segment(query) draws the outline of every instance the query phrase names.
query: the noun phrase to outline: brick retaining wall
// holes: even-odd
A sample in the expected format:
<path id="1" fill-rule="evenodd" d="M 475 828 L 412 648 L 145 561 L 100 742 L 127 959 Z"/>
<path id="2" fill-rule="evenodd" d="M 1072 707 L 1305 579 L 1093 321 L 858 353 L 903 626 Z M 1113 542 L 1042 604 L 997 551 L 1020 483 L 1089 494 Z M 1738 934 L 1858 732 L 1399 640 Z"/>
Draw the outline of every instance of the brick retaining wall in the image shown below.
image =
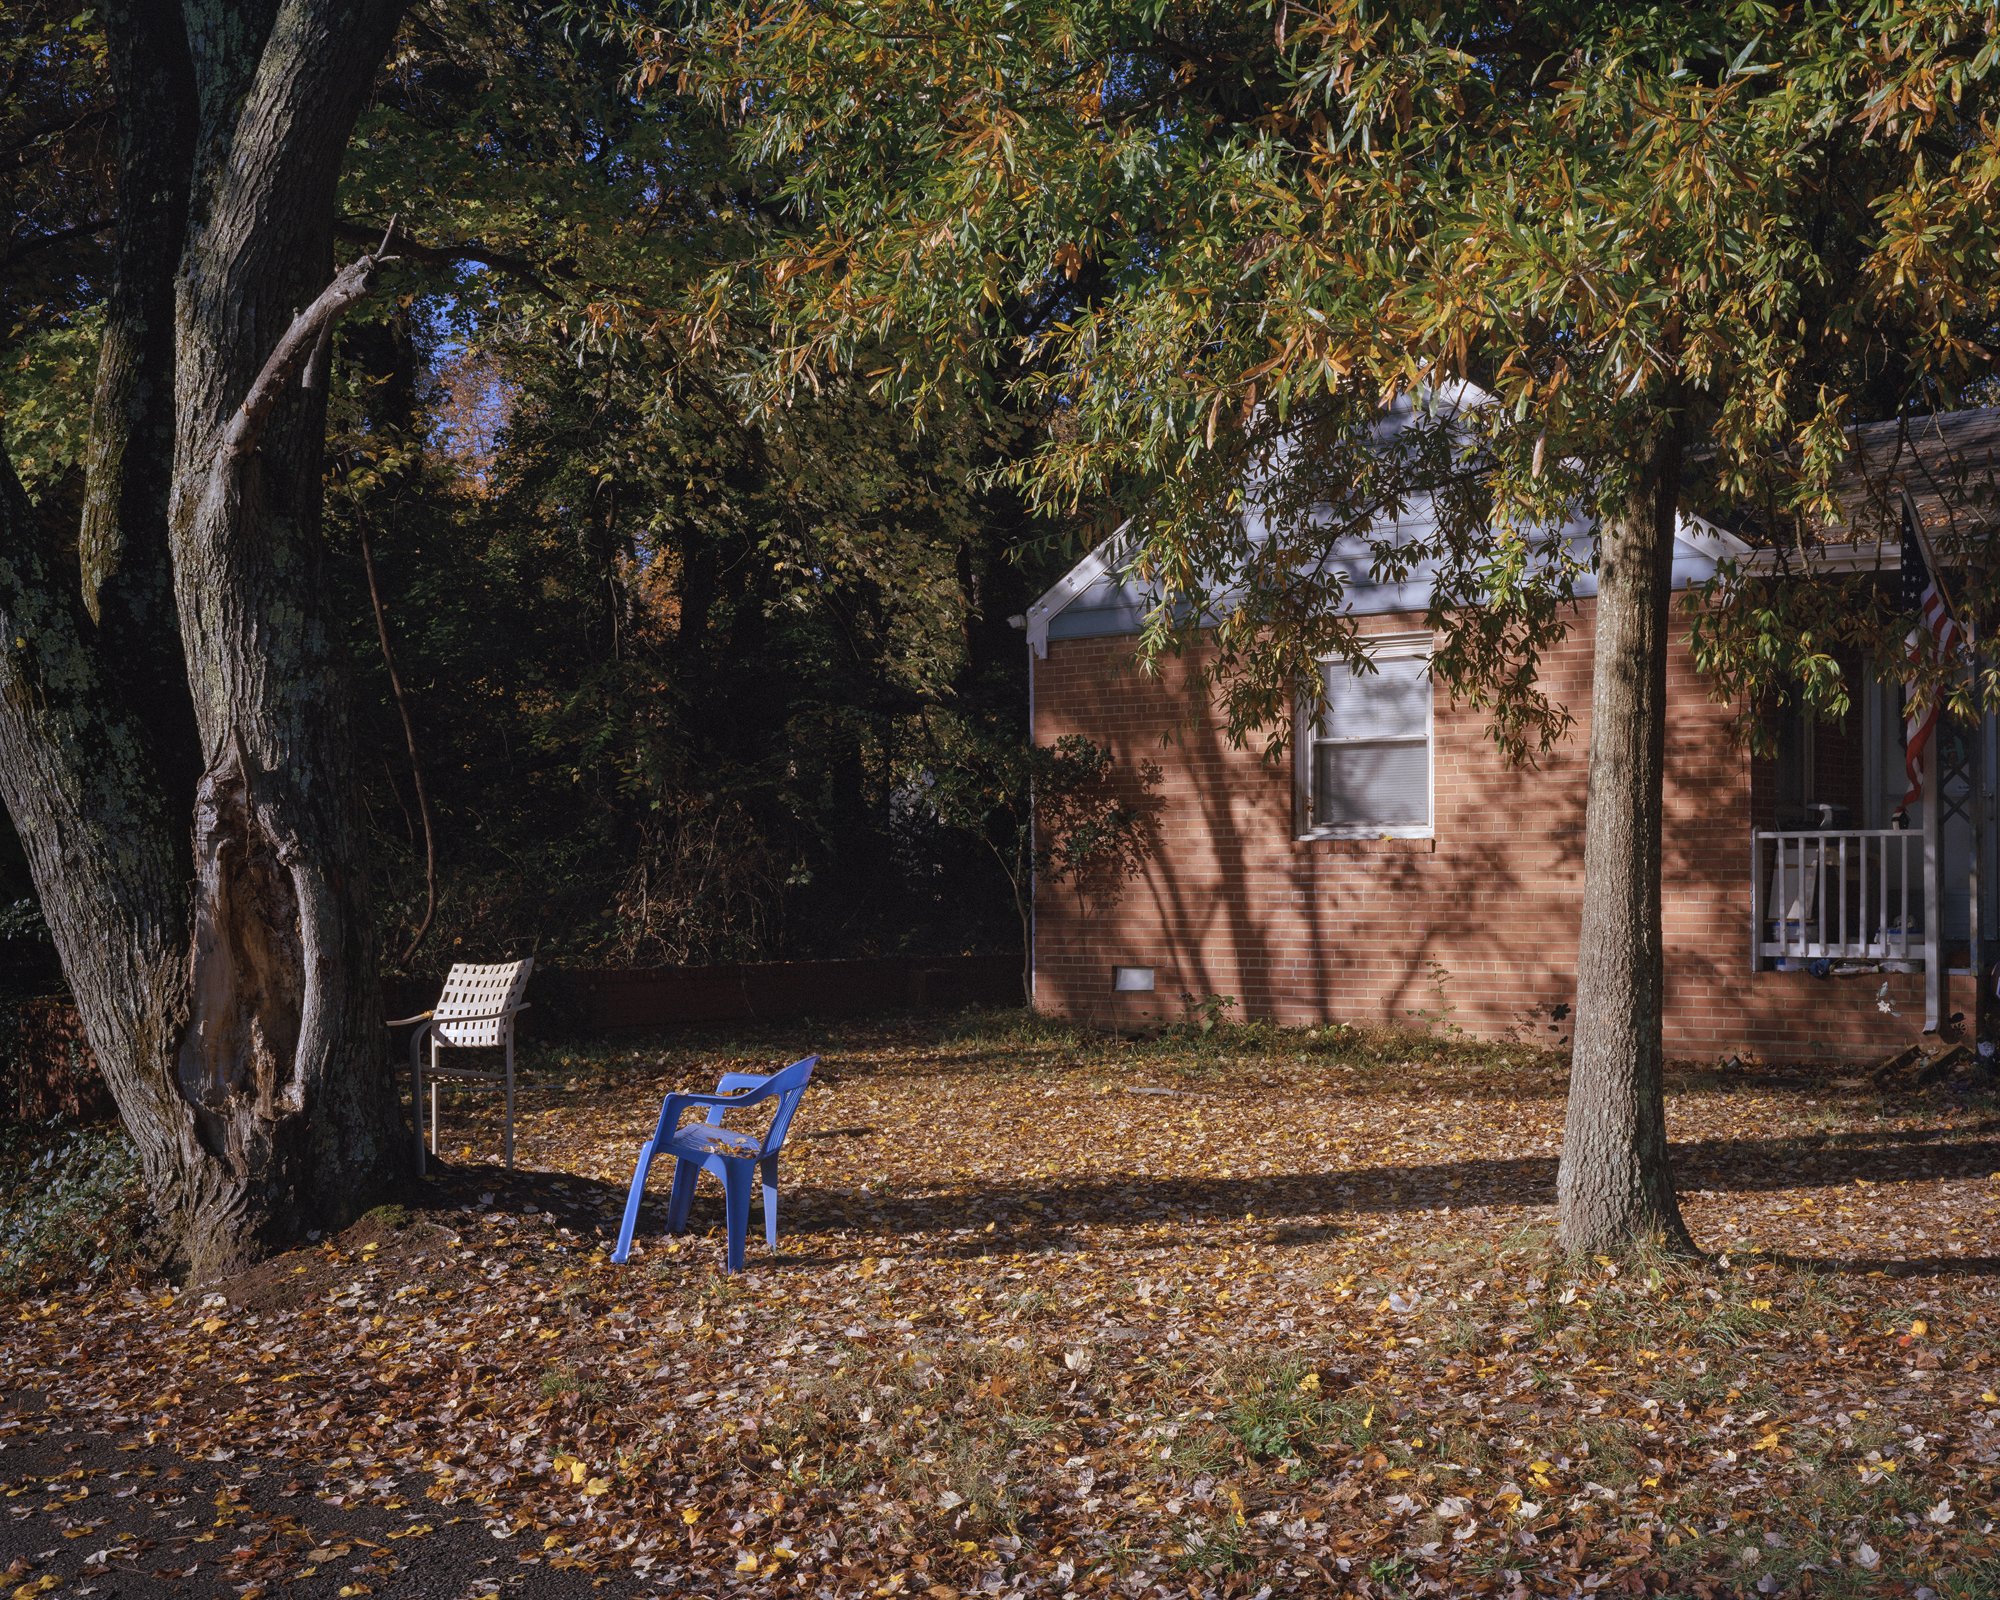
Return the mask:
<path id="1" fill-rule="evenodd" d="M 554 968 L 537 973 L 530 982 L 523 1032 L 561 1035 L 695 1024 L 851 1017 L 984 1006 L 1016 1006 L 1022 1002 L 1019 954 L 882 958 L 684 968 L 576 970 Z M 0 1121 L 105 1114 L 111 1109 L 74 1007 L 65 996 L 0 1004 Z M 435 1000 L 442 978 L 395 981 L 384 984 L 389 1016 L 414 1015 Z"/>

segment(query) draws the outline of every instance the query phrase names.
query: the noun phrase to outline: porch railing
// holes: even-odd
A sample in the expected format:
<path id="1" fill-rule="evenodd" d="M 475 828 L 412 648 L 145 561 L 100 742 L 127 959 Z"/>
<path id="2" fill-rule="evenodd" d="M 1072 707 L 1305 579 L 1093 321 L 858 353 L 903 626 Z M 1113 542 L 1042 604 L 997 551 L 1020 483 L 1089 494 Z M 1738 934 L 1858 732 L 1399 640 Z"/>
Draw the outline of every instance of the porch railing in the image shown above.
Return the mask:
<path id="1" fill-rule="evenodd" d="M 1915 829 L 1862 830 L 1755 830 L 1752 839 L 1753 958 L 1759 969 L 1776 960 L 1837 960 L 1909 963 L 1913 969 L 1927 964 L 1924 836 Z"/>

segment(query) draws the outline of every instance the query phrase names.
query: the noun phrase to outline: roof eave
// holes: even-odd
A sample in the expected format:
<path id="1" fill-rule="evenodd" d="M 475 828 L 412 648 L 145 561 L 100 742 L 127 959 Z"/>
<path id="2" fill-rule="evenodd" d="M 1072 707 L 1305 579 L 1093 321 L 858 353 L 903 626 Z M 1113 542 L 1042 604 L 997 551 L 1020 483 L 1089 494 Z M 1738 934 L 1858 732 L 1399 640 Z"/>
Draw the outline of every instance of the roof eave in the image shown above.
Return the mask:
<path id="1" fill-rule="evenodd" d="M 1099 579 L 1113 573 L 1127 555 L 1132 519 L 1128 518 L 1079 561 L 1025 611 L 1028 645 L 1037 659 L 1047 659 L 1049 627 L 1054 619 Z"/>

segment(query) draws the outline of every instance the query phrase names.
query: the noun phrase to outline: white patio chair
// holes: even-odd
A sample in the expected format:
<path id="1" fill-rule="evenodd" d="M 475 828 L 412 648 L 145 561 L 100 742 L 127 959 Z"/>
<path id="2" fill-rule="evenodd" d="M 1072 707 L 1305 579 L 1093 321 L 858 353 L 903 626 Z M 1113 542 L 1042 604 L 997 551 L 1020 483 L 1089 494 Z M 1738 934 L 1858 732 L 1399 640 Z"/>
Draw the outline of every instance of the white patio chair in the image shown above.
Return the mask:
<path id="1" fill-rule="evenodd" d="M 517 962 L 483 965 L 456 963 L 449 971 L 439 1000 L 430 1011 L 388 1023 L 391 1028 L 420 1023 L 411 1037 L 411 1064 L 419 1175 L 424 1171 L 423 1097 L 427 1079 L 430 1087 L 430 1154 L 437 1154 L 439 1083 L 503 1083 L 505 1096 L 505 1165 L 511 1170 L 514 1164 L 514 1059 L 515 1017 L 528 1006 L 521 998 L 533 968 L 532 957 Z M 494 1049 L 504 1050 L 503 1072 L 441 1064 L 444 1049 Z M 426 1070 L 423 1047 L 428 1038 L 431 1062 Z"/>

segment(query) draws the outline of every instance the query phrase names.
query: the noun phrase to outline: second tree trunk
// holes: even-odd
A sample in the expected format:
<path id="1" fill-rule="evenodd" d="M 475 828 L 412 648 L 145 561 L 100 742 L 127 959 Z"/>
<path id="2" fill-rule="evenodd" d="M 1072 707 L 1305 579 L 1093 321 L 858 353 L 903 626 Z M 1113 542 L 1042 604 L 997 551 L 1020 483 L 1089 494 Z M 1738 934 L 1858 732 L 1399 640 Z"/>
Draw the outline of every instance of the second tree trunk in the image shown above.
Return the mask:
<path id="1" fill-rule="evenodd" d="M 1584 886 L 1570 1088 L 1558 1185 L 1561 1245 L 1572 1252 L 1616 1251 L 1650 1238 L 1677 1250 L 1692 1248 L 1679 1214 L 1670 1168 L 1664 1114 L 1662 1017 L 1664 978 L 1661 884 L 1669 602 L 1681 452 L 1676 425 L 1660 418 L 1601 525 L 1585 827 Z"/>

